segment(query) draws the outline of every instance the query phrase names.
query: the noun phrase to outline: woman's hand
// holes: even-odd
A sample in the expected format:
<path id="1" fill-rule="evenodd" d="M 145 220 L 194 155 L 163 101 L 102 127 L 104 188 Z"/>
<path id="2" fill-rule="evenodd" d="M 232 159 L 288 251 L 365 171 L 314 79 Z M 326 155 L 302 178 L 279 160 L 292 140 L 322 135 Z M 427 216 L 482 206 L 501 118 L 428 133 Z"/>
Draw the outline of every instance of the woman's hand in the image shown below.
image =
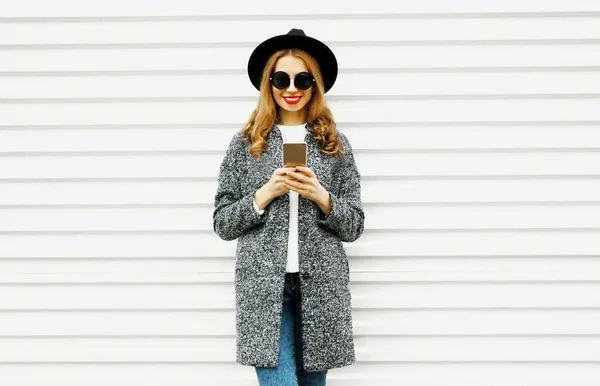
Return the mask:
<path id="1" fill-rule="evenodd" d="M 287 177 L 284 181 L 287 188 L 294 191 L 316 203 L 323 209 L 328 207 L 329 199 L 329 193 L 319 182 L 316 175 L 310 168 L 302 166 L 296 166 L 296 171 L 290 170 L 287 168 L 285 173 Z"/>
<path id="2" fill-rule="evenodd" d="M 273 172 L 269 181 L 254 193 L 254 201 L 259 209 L 260 210 L 265 208 L 276 198 L 290 192 L 285 182 L 288 178 L 285 172 L 295 170 L 292 168 L 278 168 Z"/>
<path id="3" fill-rule="evenodd" d="M 274 171 L 269 181 L 265 185 L 269 192 L 271 200 L 282 195 L 286 194 L 290 190 L 285 182 L 289 179 L 286 174 L 286 173 L 295 169 L 292 167 L 287 167 L 285 168 L 279 168 Z"/>

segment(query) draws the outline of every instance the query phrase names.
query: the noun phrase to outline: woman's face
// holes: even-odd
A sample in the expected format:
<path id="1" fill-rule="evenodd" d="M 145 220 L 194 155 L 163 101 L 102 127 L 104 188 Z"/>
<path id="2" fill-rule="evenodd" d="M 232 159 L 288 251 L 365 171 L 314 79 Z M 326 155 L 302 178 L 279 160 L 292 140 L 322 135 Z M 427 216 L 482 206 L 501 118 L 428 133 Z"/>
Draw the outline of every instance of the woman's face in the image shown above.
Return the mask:
<path id="1" fill-rule="evenodd" d="M 307 90 L 303 90 L 296 88 L 292 78 L 288 87 L 283 89 L 278 89 L 271 85 L 273 96 L 276 103 L 283 109 L 292 112 L 297 112 L 303 109 L 311 99 L 314 85 Z M 278 59 L 273 72 L 283 71 L 292 77 L 301 72 L 309 72 L 305 64 L 301 59 L 294 56 L 285 56 Z"/>

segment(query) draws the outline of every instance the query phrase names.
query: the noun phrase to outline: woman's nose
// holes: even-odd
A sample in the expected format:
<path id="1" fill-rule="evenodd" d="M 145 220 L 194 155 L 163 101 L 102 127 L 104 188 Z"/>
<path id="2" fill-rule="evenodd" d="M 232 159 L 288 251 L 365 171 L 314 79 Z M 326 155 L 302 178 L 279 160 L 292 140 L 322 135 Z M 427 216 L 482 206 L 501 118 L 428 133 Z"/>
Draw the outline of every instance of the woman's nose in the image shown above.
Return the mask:
<path id="1" fill-rule="evenodd" d="M 295 86 L 295 78 L 291 78 L 290 80 L 290 84 L 287 89 L 287 91 L 291 93 L 292 92 L 297 91 L 296 87 Z"/>

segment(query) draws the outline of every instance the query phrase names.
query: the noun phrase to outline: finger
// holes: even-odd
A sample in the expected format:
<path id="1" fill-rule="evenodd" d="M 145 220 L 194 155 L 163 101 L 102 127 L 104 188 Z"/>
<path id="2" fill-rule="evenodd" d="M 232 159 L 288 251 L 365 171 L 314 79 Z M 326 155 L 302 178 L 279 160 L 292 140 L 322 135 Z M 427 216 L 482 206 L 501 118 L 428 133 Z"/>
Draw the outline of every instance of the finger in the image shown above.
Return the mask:
<path id="1" fill-rule="evenodd" d="M 287 172 L 286 174 L 289 176 L 294 178 L 298 180 L 306 183 L 310 181 L 310 178 L 302 174 L 294 172 Z"/>
<path id="2" fill-rule="evenodd" d="M 283 184 L 287 184 L 287 183 L 295 181 L 296 180 L 294 180 L 288 176 L 284 175 L 283 177 L 279 179 Z"/>
<path id="3" fill-rule="evenodd" d="M 304 189 L 306 185 L 303 182 L 295 180 L 289 179 L 288 179 L 286 183 L 290 186 L 294 187 L 296 189 Z"/>
<path id="4" fill-rule="evenodd" d="M 307 174 L 312 177 L 316 176 L 314 172 L 309 168 L 304 166 L 297 166 L 298 171 L 303 172 Z"/>
<path id="5" fill-rule="evenodd" d="M 288 183 L 299 189 L 305 189 L 311 186 L 310 179 L 309 179 L 305 177 L 309 182 L 298 180 L 290 179 L 292 178 L 288 179 Z"/>
<path id="6" fill-rule="evenodd" d="M 275 174 L 278 175 L 285 175 L 287 171 L 294 171 L 294 168 L 292 167 L 288 167 L 284 168 L 280 168 L 275 170 Z"/>
<path id="7" fill-rule="evenodd" d="M 289 189 L 297 193 L 302 195 L 306 194 L 307 190 L 308 189 L 305 189 L 304 185 L 300 184 L 297 184 L 293 185 L 288 185 L 288 189 Z"/>
<path id="8" fill-rule="evenodd" d="M 294 190 L 294 191 L 297 189 L 296 185 L 295 187 L 292 181 L 285 181 L 284 183 L 287 189 Z"/>

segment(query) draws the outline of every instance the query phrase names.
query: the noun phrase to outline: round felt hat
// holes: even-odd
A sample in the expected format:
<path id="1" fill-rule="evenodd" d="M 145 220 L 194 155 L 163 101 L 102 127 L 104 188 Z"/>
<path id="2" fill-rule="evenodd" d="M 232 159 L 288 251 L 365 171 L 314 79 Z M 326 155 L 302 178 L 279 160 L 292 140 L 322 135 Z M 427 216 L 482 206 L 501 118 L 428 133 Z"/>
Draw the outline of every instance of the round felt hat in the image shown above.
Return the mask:
<path id="1" fill-rule="evenodd" d="M 262 74 L 267 61 L 272 54 L 281 49 L 288 48 L 297 48 L 305 51 L 315 58 L 320 68 L 324 83 L 324 92 L 329 91 L 336 81 L 338 70 L 337 60 L 331 49 L 325 44 L 317 39 L 307 36 L 303 30 L 293 28 L 287 34 L 274 36 L 264 41 L 257 46 L 251 54 L 249 58 L 247 69 L 250 80 L 256 89 L 260 91 L 260 86 Z"/>

